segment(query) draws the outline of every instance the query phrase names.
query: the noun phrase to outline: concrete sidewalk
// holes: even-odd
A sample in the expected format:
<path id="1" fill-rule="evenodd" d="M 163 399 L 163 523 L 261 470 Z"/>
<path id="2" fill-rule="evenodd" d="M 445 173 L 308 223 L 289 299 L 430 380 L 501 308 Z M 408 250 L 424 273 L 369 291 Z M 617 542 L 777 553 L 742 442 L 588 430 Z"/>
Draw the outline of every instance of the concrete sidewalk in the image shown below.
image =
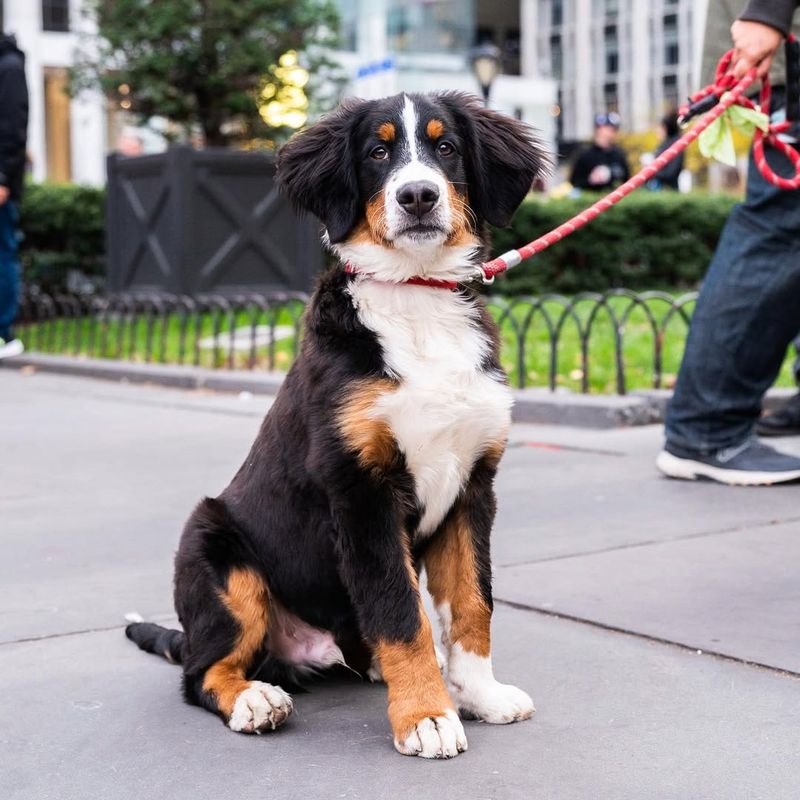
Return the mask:
<path id="1" fill-rule="evenodd" d="M 469 752 L 451 762 L 427 762 L 395 754 L 385 718 L 385 687 L 338 679 L 296 696 L 296 713 L 284 730 L 262 737 L 235 736 L 210 715 L 180 702 L 178 668 L 137 651 L 122 635 L 122 614 L 135 609 L 149 618 L 171 620 L 171 560 L 182 523 L 199 497 L 219 492 L 243 460 L 268 401 L 4 370 L 0 375 L 0 528 L 0 798 L 6 800 L 167 798 L 194 800 L 249 797 L 318 798 L 551 799 L 796 800 L 800 792 L 800 485 L 753 489 L 666 481 L 652 465 L 661 440 L 658 427 L 597 431 L 516 425 L 499 479 L 500 510 L 494 540 L 496 610 L 494 630 L 496 673 L 530 691 L 539 710 L 532 721 L 505 727 L 467 722 Z M 787 440 L 781 447 L 800 454 L 800 441 Z"/>

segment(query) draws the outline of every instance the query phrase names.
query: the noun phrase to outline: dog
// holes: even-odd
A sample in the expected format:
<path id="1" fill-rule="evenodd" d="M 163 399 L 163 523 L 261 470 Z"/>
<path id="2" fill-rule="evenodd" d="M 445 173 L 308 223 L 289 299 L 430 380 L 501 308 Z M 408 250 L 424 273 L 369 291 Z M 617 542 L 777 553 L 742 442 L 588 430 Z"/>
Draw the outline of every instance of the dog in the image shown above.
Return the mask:
<path id="1" fill-rule="evenodd" d="M 494 679 L 490 649 L 491 589 L 490 536 L 496 509 L 493 481 L 510 429 L 511 394 L 499 361 L 499 333 L 479 297 L 467 287 L 487 253 L 487 223 L 504 227 L 548 163 L 542 146 L 529 126 L 484 107 L 476 98 L 458 92 L 429 95 L 403 94 L 379 101 L 351 101 L 288 141 L 279 154 L 277 179 L 294 208 L 320 217 L 324 242 L 341 262 L 322 276 L 307 308 L 303 344 L 241 468 L 219 498 L 200 501 L 183 530 L 175 564 L 174 599 L 183 632 L 141 622 L 127 626 L 126 635 L 143 649 L 182 664 L 184 699 L 219 715 L 233 732 L 258 733 L 277 728 L 292 714 L 292 699 L 277 683 L 342 663 L 385 681 L 388 688 L 388 717 L 397 751 L 427 758 L 451 758 L 468 748 L 459 713 L 491 723 L 508 723 L 529 718 L 535 709 L 527 693 Z M 419 575 L 423 568 L 442 625 L 446 664 L 440 671 L 430 623 L 420 599 Z"/>

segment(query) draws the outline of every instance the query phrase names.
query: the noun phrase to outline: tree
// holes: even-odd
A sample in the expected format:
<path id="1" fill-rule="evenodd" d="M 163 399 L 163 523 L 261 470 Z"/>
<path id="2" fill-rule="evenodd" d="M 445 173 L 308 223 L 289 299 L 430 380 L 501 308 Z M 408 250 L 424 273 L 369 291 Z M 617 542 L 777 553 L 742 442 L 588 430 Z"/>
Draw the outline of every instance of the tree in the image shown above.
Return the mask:
<path id="1" fill-rule="evenodd" d="M 187 133 L 200 129 L 208 146 L 226 146 L 233 140 L 264 136 L 277 140 L 304 123 L 311 104 L 325 105 L 337 72 L 322 50 L 335 44 L 339 18 L 330 0 L 88 0 L 85 11 L 97 35 L 83 35 L 70 83 L 72 93 L 98 87 L 143 121 L 160 115 Z M 294 113 L 276 114 L 276 103 L 287 102 Z M 270 105 L 272 113 L 263 112 Z"/>

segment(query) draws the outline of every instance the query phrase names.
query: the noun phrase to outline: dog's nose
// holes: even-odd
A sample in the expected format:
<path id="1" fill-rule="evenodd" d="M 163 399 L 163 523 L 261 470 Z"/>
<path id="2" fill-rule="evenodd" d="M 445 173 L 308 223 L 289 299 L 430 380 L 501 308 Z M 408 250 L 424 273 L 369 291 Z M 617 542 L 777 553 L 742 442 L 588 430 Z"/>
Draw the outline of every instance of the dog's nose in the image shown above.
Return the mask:
<path id="1" fill-rule="evenodd" d="M 431 211 L 435 206 L 439 198 L 439 191 L 435 184 L 425 181 L 406 183 L 398 189 L 396 197 L 398 204 L 408 213 L 419 218 Z"/>

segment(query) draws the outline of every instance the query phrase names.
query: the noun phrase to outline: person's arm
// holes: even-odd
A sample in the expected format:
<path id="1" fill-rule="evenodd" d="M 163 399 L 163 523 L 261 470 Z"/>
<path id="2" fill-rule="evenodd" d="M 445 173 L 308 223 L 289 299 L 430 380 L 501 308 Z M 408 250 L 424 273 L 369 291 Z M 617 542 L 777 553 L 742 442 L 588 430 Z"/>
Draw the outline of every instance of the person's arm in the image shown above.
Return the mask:
<path id="1" fill-rule="evenodd" d="M 732 66 L 734 76 L 738 79 L 745 75 L 752 67 L 757 67 L 759 78 L 768 74 L 774 55 L 784 38 L 790 31 L 794 13 L 799 4 L 797 0 L 749 0 L 744 10 L 731 29 L 734 51 Z"/>
<path id="2" fill-rule="evenodd" d="M 0 205 L 8 200 L 12 175 L 24 169 L 26 140 L 28 97 L 24 66 L 20 65 L 7 67 L 0 71 Z"/>
<path id="3" fill-rule="evenodd" d="M 785 36 L 790 32 L 794 13 L 799 4 L 796 0 L 749 0 L 738 20 L 758 22 L 771 27 L 779 31 Z"/>

